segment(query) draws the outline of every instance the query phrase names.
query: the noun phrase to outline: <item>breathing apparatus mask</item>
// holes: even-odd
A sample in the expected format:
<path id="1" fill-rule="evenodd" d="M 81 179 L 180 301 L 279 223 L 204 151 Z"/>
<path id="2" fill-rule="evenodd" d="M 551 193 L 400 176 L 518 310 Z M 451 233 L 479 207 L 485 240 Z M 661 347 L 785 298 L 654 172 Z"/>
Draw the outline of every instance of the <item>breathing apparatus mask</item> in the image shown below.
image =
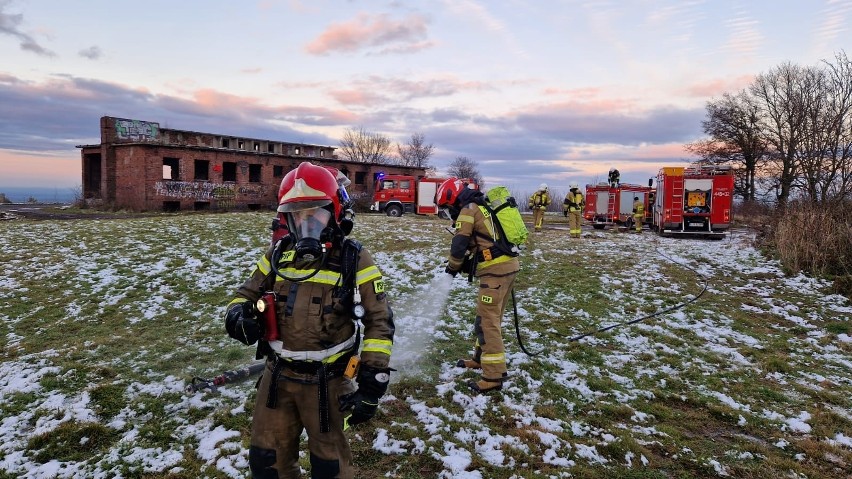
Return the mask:
<path id="1" fill-rule="evenodd" d="M 443 207 L 444 213 L 446 217 L 450 219 L 454 222 L 457 221 L 458 217 L 460 213 L 460 209 L 454 205 L 448 205 Z"/>
<path id="2" fill-rule="evenodd" d="M 295 261 L 312 261 L 322 258 L 327 252 L 328 244 L 334 236 L 333 229 L 329 224 L 333 213 L 324 207 L 320 206 L 286 213 L 287 223 L 295 244 Z"/>

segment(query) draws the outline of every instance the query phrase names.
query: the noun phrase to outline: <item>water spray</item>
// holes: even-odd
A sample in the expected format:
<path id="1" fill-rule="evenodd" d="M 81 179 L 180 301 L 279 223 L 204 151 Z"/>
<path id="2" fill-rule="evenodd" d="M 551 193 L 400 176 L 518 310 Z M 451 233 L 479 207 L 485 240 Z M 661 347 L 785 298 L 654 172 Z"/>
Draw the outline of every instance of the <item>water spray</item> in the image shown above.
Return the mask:
<path id="1" fill-rule="evenodd" d="M 396 378 L 419 375 L 424 353 L 434 338 L 438 320 L 443 314 L 452 285 L 453 279 L 451 275 L 440 273 L 435 276 L 429 284 L 406 296 L 403 301 L 394 304 L 395 322 L 397 326 L 396 333 L 394 337 L 394 348 L 389 365 L 397 370 Z"/>

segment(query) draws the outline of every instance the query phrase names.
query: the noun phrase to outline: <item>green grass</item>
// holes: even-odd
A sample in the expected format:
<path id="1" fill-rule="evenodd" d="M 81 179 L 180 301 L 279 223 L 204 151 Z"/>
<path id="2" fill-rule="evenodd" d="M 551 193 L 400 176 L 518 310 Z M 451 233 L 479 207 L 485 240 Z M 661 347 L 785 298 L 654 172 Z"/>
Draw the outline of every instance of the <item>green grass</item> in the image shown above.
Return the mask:
<path id="1" fill-rule="evenodd" d="M 418 353 L 418 370 L 404 377 L 398 372 L 376 419 L 353 429 L 350 437 L 360 477 L 423 478 L 449 473 L 441 458 L 456 448 L 470 455 L 468 469 L 489 478 L 601 477 L 652 478 L 715 477 L 714 460 L 732 477 L 837 477 L 840 464 L 852 464 L 852 451 L 828 441 L 839 434 L 852 438 L 852 386 L 848 364 L 852 346 L 837 339 L 852 330 L 843 304 L 825 298 L 830 283 L 804 287 L 782 276 L 773 264 L 743 245 L 691 240 L 664 240 L 609 231 L 590 231 L 581 241 L 569 241 L 566 230 L 552 229 L 533 235 L 515 285 L 524 345 L 543 354 L 530 360 L 519 349 L 509 306 L 503 327 L 512 378 L 503 392 L 471 407 L 465 383 L 478 375 L 448 366 L 471 352 L 474 287 L 458 277 L 433 332 L 435 339 Z M 216 464 L 237 455 L 245 460 L 255 395 L 254 380 L 224 386 L 221 394 L 186 395 L 181 389 L 192 376 L 210 377 L 253 361 L 255 351 L 227 338 L 221 321 L 224 307 L 268 243 L 266 212 L 211 215 L 160 215 L 127 219 L 0 223 L 0 276 L 15 294 L 0 296 L 0 329 L 9 344 L 0 354 L 11 378 L 24 368 L 33 387 L 3 390 L 0 412 L 20 429 L 18 448 L 39 465 L 52 458 L 75 463 L 85 470 L 138 478 L 229 477 Z M 359 214 L 356 235 L 382 263 L 393 307 L 403 315 L 407 299 L 443 269 L 451 236 L 442 230 L 449 222 L 408 215 L 398 219 Z M 657 248 L 710 274 L 708 291 L 698 301 L 666 314 L 573 343 L 566 338 L 678 305 L 700 293 L 705 278 L 656 254 Z M 138 448 L 179 452 L 179 460 L 152 472 L 130 453 Z M 385 454 L 373 446 L 380 433 L 397 442 L 405 454 Z M 213 430 L 232 434 L 213 445 L 215 461 L 198 448 Z M 810 414 L 808 433 L 792 431 L 784 421 L 804 413 Z M 24 475 L 21 468 L 0 472 L 0 478 Z M 399 335 L 412 325 L 399 319 Z M 561 216 L 546 224 L 564 228 Z M 92 413 L 70 412 L 72 403 Z M 591 461 L 587 449 L 606 462 Z"/>

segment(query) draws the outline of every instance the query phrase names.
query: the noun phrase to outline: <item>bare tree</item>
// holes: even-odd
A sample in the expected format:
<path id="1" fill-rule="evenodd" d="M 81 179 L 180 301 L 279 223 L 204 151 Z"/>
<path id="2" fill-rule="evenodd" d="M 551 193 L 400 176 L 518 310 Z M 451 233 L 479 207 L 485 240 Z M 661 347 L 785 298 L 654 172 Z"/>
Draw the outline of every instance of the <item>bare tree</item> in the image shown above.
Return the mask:
<path id="1" fill-rule="evenodd" d="M 390 163 L 390 154 L 389 154 L 391 142 L 389 138 L 381 134 L 368 132 L 362 126 L 357 129 L 349 129 L 344 133 L 343 137 L 340 141 L 340 146 L 339 153 L 348 161 L 363 163 L 369 163 L 386 164 Z"/>
<path id="2" fill-rule="evenodd" d="M 478 169 L 478 165 L 476 162 L 465 156 L 460 156 L 451 162 L 448 169 L 448 173 L 452 176 L 459 178 L 471 178 L 476 182 L 481 190 L 484 186 L 484 182 Z"/>
<path id="3" fill-rule="evenodd" d="M 802 173 L 805 183 L 805 191 L 812 201 L 823 204 L 833 201 L 841 201 L 852 196 L 852 64 L 844 52 L 835 55 L 835 64 L 826 61 L 824 69 L 814 73 L 819 88 L 807 104 L 807 124 L 802 159 Z"/>
<path id="4" fill-rule="evenodd" d="M 413 133 L 407 143 L 404 145 L 397 144 L 396 146 L 401 166 L 420 167 L 425 168 L 429 168 L 429 161 L 434 151 L 434 145 L 425 143 L 425 135 L 421 133 Z"/>
<path id="5" fill-rule="evenodd" d="M 703 130 L 710 138 L 685 145 L 687 150 L 701 157 L 703 161 L 711 164 L 730 163 L 737 172 L 737 183 L 734 191 L 746 201 L 755 201 L 756 187 L 755 181 L 758 168 L 765 159 L 768 152 L 768 145 L 760 129 L 758 105 L 744 90 L 735 95 L 725 93 L 721 99 L 708 102 L 706 106 L 707 117 L 702 123 Z"/>
<path id="6" fill-rule="evenodd" d="M 782 205 L 788 201 L 800 171 L 800 159 L 798 155 L 804 133 L 805 121 L 804 92 L 814 87 L 810 84 L 804 68 L 788 62 L 765 73 L 758 76 L 750 88 L 751 93 L 757 101 L 761 112 L 761 128 L 767 142 L 773 150 L 768 163 L 770 176 L 777 179 L 777 201 Z"/>

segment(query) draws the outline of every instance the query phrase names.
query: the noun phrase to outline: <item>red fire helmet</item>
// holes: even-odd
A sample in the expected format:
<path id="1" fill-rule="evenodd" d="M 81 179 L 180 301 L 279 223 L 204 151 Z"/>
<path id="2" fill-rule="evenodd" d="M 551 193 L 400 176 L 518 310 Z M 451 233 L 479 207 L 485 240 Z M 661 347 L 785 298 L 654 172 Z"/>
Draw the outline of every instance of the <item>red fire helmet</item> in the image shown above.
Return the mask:
<path id="1" fill-rule="evenodd" d="M 308 162 L 302 162 L 297 168 L 287 173 L 280 184 L 278 195 L 278 211 L 286 213 L 300 210 L 333 205 L 333 216 L 336 222 L 340 220 L 341 206 L 338 196 L 338 184 L 334 175 L 327 169 Z"/>
<path id="2" fill-rule="evenodd" d="M 453 206 L 459 195 L 463 189 L 468 186 L 461 180 L 457 178 L 450 178 L 441 183 L 437 190 L 435 202 L 438 207 Z"/>

